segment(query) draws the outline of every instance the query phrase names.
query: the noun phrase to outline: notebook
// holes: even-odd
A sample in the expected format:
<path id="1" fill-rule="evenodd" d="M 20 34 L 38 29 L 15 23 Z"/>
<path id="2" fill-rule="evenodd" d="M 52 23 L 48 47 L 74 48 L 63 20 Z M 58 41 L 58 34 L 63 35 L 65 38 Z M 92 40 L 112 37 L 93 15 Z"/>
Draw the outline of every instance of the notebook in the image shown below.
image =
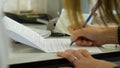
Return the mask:
<path id="1" fill-rule="evenodd" d="M 69 38 L 50 38 L 46 39 L 41 36 L 41 35 L 29 28 L 25 26 L 24 25 L 17 22 L 7 17 L 4 17 L 3 20 L 8 32 L 9 37 L 14 40 L 27 45 L 41 50 L 44 52 L 52 52 L 63 51 L 67 49 L 87 49 L 89 52 L 94 53 L 101 53 L 102 51 L 97 47 L 85 47 L 75 46 L 75 45 L 72 47 L 69 46 L 70 42 L 71 42 Z"/>

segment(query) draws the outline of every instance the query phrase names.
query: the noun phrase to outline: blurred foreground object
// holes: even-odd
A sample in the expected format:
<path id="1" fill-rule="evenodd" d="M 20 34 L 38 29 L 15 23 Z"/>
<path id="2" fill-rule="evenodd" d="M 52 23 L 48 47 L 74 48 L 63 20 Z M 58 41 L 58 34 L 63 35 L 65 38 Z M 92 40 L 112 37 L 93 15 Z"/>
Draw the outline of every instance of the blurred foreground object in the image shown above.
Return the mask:
<path id="1" fill-rule="evenodd" d="M 4 25 L 2 22 L 3 14 L 2 10 L 3 8 L 2 9 L 3 4 L 3 0 L 0 0 L 0 68 L 8 68 L 8 51 L 6 50 L 9 50 L 8 47 L 9 49 L 8 44 L 8 38 L 5 30 Z"/>

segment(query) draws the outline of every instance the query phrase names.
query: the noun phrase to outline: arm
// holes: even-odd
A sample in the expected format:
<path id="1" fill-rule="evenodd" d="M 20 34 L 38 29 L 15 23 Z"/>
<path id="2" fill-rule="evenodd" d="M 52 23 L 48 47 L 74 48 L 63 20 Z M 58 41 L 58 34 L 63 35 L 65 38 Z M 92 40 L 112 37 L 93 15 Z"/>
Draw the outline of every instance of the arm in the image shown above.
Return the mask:
<path id="1" fill-rule="evenodd" d="M 118 27 L 107 27 L 109 28 L 105 28 L 103 31 L 103 33 L 106 37 L 105 38 L 105 44 L 117 44 L 118 42 Z"/>

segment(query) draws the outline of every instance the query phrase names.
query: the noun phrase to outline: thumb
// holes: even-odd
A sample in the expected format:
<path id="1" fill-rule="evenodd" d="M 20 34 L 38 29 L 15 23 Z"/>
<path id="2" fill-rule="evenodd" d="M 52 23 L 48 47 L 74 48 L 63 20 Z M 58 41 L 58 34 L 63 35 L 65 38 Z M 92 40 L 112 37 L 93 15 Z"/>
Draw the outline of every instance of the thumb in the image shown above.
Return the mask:
<path id="1" fill-rule="evenodd" d="M 82 34 L 84 33 L 80 33 L 80 30 L 76 30 L 72 35 L 71 37 L 71 41 L 73 41 L 73 42 L 77 40 L 79 39 L 77 38 L 84 36 Z"/>
<path id="2" fill-rule="evenodd" d="M 71 36 L 71 41 L 74 42 L 79 38 L 75 36 Z"/>
<path id="3" fill-rule="evenodd" d="M 84 30 L 80 29 L 76 31 L 72 34 L 71 39 L 71 41 L 75 42 L 75 41 L 79 40 L 83 40 L 92 41 L 92 40 L 89 36 L 87 32 L 86 34 L 86 30 L 84 33 Z"/>

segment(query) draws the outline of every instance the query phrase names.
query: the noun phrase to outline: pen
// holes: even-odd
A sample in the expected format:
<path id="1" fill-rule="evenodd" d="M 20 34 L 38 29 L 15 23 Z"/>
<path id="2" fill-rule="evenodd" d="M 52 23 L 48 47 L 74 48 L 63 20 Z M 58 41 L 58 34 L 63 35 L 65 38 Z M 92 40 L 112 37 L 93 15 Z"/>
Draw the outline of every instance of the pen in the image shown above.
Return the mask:
<path id="1" fill-rule="evenodd" d="M 92 17 L 92 13 L 91 13 L 85 22 L 82 27 L 84 28 L 87 24 L 91 18 Z M 70 46 L 72 46 L 74 42 L 72 42 L 71 41 Z"/>
<path id="2" fill-rule="evenodd" d="M 91 13 L 86 20 L 82 27 L 85 28 L 85 27 L 89 21 L 92 17 L 92 16 L 97 9 L 100 5 L 101 4 L 101 0 L 97 0 L 99 1 L 95 4 L 95 8 L 94 6 L 93 9 Z M 73 42 L 73 40 L 70 44 L 71 47 L 73 44 L 77 39 Z"/>

